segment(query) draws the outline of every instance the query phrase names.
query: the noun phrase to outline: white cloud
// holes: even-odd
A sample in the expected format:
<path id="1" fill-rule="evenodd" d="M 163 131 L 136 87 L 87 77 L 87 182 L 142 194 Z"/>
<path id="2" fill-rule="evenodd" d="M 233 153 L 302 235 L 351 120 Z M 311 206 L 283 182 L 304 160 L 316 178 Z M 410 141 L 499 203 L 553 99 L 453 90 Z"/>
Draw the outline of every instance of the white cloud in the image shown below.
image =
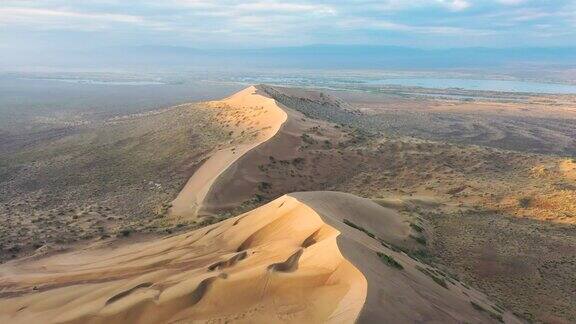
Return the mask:
<path id="1" fill-rule="evenodd" d="M 234 8 L 242 11 L 259 12 L 275 12 L 291 14 L 300 13 L 306 13 L 319 14 L 332 15 L 336 14 L 336 10 L 330 6 L 322 5 L 318 5 L 299 3 L 273 2 L 265 1 L 261 1 L 257 2 L 249 2 L 240 4 Z"/>
<path id="2" fill-rule="evenodd" d="M 548 31 L 558 33 L 576 26 L 576 9 L 568 7 L 570 0 L 557 0 L 564 5 L 548 4 L 522 0 L 309 0 L 129 0 L 84 0 L 80 1 L 58 0 L 0 0 L 0 28 L 9 31 L 28 32 L 37 30 L 67 33 L 77 31 L 110 31 L 110 38 L 145 43 L 162 43 L 200 40 L 219 45 L 237 37 L 243 37 L 247 44 L 273 43 L 326 42 L 364 41 L 372 39 L 380 41 L 386 37 L 393 38 L 399 42 L 412 38 L 437 43 L 447 39 L 457 40 L 455 36 L 470 37 L 513 37 L 514 33 L 531 36 L 537 30 L 543 30 L 540 26 L 549 25 Z"/>
<path id="3" fill-rule="evenodd" d="M 525 0 L 497 0 L 497 2 L 506 5 L 519 5 L 525 2 Z"/>
<path id="4" fill-rule="evenodd" d="M 374 30 L 384 30 L 420 34 L 438 35 L 485 36 L 494 34 L 492 30 L 475 29 L 447 26 L 425 25 L 412 25 L 393 22 L 384 20 L 364 19 L 350 19 L 344 21 L 339 24 L 342 28 L 353 29 L 357 29 L 366 28 Z"/>
<path id="5" fill-rule="evenodd" d="M 447 6 L 449 8 L 454 11 L 458 11 L 466 9 L 470 7 L 471 3 L 465 0 L 450 0 L 448 1 L 444 0 L 440 0 L 440 2 Z"/>
<path id="6" fill-rule="evenodd" d="M 62 19 L 91 22 L 135 23 L 140 23 L 145 22 L 143 18 L 138 16 L 122 14 L 100 13 L 89 13 L 77 12 L 60 9 L 51 9 L 12 7 L 0 8 L 0 24 L 48 24 L 51 22 L 63 23 Z"/>

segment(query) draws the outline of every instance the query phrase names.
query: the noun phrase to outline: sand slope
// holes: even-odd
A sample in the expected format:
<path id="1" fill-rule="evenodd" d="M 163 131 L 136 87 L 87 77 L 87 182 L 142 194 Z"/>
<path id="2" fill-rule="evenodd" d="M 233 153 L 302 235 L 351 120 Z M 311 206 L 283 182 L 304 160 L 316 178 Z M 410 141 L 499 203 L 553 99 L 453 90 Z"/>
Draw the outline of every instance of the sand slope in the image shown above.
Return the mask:
<path id="1" fill-rule="evenodd" d="M 128 246 L 112 250 L 80 251 L 31 262 L 16 263 L 2 268 L 0 311 L 0 322 L 21 323 L 43 322 L 48 323 L 122 323 L 126 322 L 149 323 L 187 321 L 191 319 L 202 321 L 222 321 L 234 319 L 245 322 L 291 322 L 352 321 L 360 311 L 366 294 L 366 281 L 361 273 L 342 257 L 336 244 L 337 230 L 325 224 L 312 209 L 291 197 L 285 196 L 261 208 L 210 227 L 155 242 Z"/>
<path id="2" fill-rule="evenodd" d="M 398 243 L 407 238 L 411 229 L 398 213 L 349 194 L 330 192 L 288 194 L 260 208 L 206 228 L 153 242 L 136 244 L 113 249 L 83 250 L 35 260 L 13 262 L 0 267 L 0 323 L 132 323 L 222 322 L 229 321 L 270 323 L 274 322 L 313 323 L 327 322 L 350 323 L 358 319 L 363 322 L 426 322 L 449 323 L 465 322 L 475 323 L 495 321 L 485 312 L 475 310 L 470 301 L 491 309 L 483 295 L 456 282 L 444 288 L 415 268 L 425 266 L 403 254 L 386 248 L 379 241 Z M 391 267 L 379 259 L 377 252 L 386 253 L 402 265 L 402 269 Z M 376 238 L 343 223 L 344 219 L 371 231 Z M 506 312 L 503 317 L 508 323 L 516 320 Z"/>
<path id="3" fill-rule="evenodd" d="M 303 145 L 306 145 L 305 138 L 315 141 L 334 143 L 345 139 L 346 134 L 332 124 L 321 120 L 309 118 L 293 107 L 282 104 L 276 100 L 276 105 L 285 112 L 287 117 L 275 134 L 269 139 L 240 157 L 212 183 L 211 187 L 203 202 L 203 214 L 217 214 L 233 210 L 244 203 L 253 201 L 255 197 L 262 195 L 271 198 L 289 192 L 304 190 L 312 187 L 316 190 L 323 187 L 313 185 L 311 181 L 295 177 L 272 177 L 267 172 L 265 166 L 271 163 L 279 165 L 289 165 L 296 166 L 295 162 L 299 159 L 304 163 L 312 162 L 303 160 Z M 271 97 L 279 91 L 286 91 L 286 95 L 293 96 L 312 102 L 318 102 L 346 106 L 336 98 L 313 91 L 306 91 L 273 87 L 265 85 L 257 85 L 259 92 Z M 323 176 L 333 176 L 325 174 L 314 174 L 315 180 L 320 181 Z M 265 189 L 259 188 L 263 184 L 269 184 L 271 188 Z M 315 138 L 310 137 L 311 133 Z"/>
<path id="4" fill-rule="evenodd" d="M 241 144 L 235 145 L 216 151 L 192 176 L 173 202 L 170 211 L 171 217 L 194 219 L 202 207 L 205 198 L 216 179 L 223 173 L 236 161 L 248 152 L 274 136 L 287 119 L 287 114 L 277 105 L 275 100 L 271 99 L 253 85 L 225 99 L 207 103 L 214 108 L 223 110 L 224 118 L 239 125 L 234 131 L 239 132 L 243 131 L 241 116 L 233 115 L 225 115 L 230 108 L 242 109 L 246 111 L 257 110 L 259 114 L 250 118 L 250 123 L 257 126 L 261 129 L 256 136 L 249 141 Z"/>

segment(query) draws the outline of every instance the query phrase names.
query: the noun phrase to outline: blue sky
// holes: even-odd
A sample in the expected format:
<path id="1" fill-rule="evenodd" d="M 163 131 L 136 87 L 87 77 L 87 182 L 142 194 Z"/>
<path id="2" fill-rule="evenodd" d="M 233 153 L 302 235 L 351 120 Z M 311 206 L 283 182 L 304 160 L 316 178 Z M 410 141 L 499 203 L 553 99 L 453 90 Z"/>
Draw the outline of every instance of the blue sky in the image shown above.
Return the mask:
<path id="1" fill-rule="evenodd" d="M 57 0 L 1 0 L 0 5 L 0 50 L 36 50 L 46 48 L 83 48 L 132 45 L 166 45 L 205 48 L 248 48 L 321 44 L 353 44 L 396 45 L 426 48 L 479 46 L 494 47 L 549 46 L 576 46 L 576 0 L 401 0 L 299 1 L 163 0 L 79 0 L 75 1 Z"/>

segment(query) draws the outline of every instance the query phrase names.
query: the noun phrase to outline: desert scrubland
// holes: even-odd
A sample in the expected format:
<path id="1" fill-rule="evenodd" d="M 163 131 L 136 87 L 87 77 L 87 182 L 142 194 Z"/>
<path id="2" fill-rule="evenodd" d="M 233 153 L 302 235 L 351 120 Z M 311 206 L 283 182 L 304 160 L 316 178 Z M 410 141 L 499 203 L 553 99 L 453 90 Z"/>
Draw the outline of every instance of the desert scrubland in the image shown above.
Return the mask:
<path id="1" fill-rule="evenodd" d="M 6 262 L 0 269 L 1 316 L 24 322 L 46 315 L 54 322 L 143 320 L 156 321 L 212 320 L 267 321 L 410 321 L 477 322 L 503 321 L 570 322 L 575 319 L 576 183 L 575 140 L 576 98 L 569 96 L 485 94 L 482 98 L 468 99 L 338 91 L 319 91 L 258 85 L 223 100 L 184 105 L 104 120 L 97 124 L 73 125 L 51 136 L 28 135 L 4 140 L 2 167 L 2 257 Z M 227 298 L 244 300 L 232 308 Z M 75 306 L 67 305 L 68 298 L 77 299 Z M 91 293 L 77 300 L 82 291 Z"/>

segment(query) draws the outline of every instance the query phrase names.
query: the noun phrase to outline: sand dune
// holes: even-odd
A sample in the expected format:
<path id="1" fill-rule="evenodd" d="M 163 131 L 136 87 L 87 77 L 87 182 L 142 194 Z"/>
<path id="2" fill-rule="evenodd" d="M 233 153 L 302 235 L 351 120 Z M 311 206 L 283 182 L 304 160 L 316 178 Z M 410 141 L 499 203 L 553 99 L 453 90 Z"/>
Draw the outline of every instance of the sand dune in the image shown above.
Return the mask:
<path id="1" fill-rule="evenodd" d="M 360 312 L 366 293 L 366 281 L 361 273 L 342 257 L 336 244 L 337 230 L 325 224 L 313 210 L 292 197 L 285 196 L 261 208 L 207 228 L 155 242 L 128 246 L 113 250 L 81 251 L 30 262 L 18 263 L 2 269 L 2 294 L 5 298 L 0 301 L 0 322 L 23 323 L 37 322 L 94 323 L 134 322 L 145 323 L 186 321 L 192 319 L 200 321 L 222 321 L 235 319 L 246 322 L 265 322 L 288 321 L 295 322 L 352 321 Z"/>
<path id="2" fill-rule="evenodd" d="M 112 249 L 82 250 L 36 260 L 13 262 L 0 267 L 0 323 L 91 323 L 226 322 L 284 322 L 303 323 L 367 321 L 408 322 L 491 322 L 490 312 L 475 310 L 471 301 L 485 309 L 491 309 L 483 295 L 455 281 L 449 281 L 444 288 L 432 278 L 434 270 L 400 252 L 395 252 L 382 244 L 399 244 L 408 237 L 410 229 L 399 214 L 369 201 L 347 194 L 331 192 L 313 192 L 287 195 L 253 211 L 202 229 L 153 242 L 135 244 Z M 382 261 L 377 252 L 394 259 L 401 266 L 395 267 Z M 513 316 L 504 312 L 506 322 L 515 322 Z M 347 223 L 364 228 L 364 232 L 344 223 L 345 218 Z M 431 277 L 417 268 L 429 269 Z"/>
<path id="3" fill-rule="evenodd" d="M 276 104 L 275 100 L 268 97 L 254 86 L 251 86 L 221 101 L 208 102 L 213 108 L 223 110 L 225 118 L 239 125 L 235 131 L 240 132 L 247 128 L 240 125 L 239 116 L 226 116 L 227 109 L 231 107 L 243 109 L 247 112 L 251 110 L 257 110 L 259 115 L 250 117 L 251 124 L 257 125 L 260 130 L 257 135 L 249 142 L 227 147 L 216 152 L 196 171 L 173 202 L 170 211 L 172 217 L 194 219 L 202 207 L 204 200 L 214 181 L 237 160 L 248 152 L 269 139 L 275 135 L 287 118 L 287 114 Z"/>

